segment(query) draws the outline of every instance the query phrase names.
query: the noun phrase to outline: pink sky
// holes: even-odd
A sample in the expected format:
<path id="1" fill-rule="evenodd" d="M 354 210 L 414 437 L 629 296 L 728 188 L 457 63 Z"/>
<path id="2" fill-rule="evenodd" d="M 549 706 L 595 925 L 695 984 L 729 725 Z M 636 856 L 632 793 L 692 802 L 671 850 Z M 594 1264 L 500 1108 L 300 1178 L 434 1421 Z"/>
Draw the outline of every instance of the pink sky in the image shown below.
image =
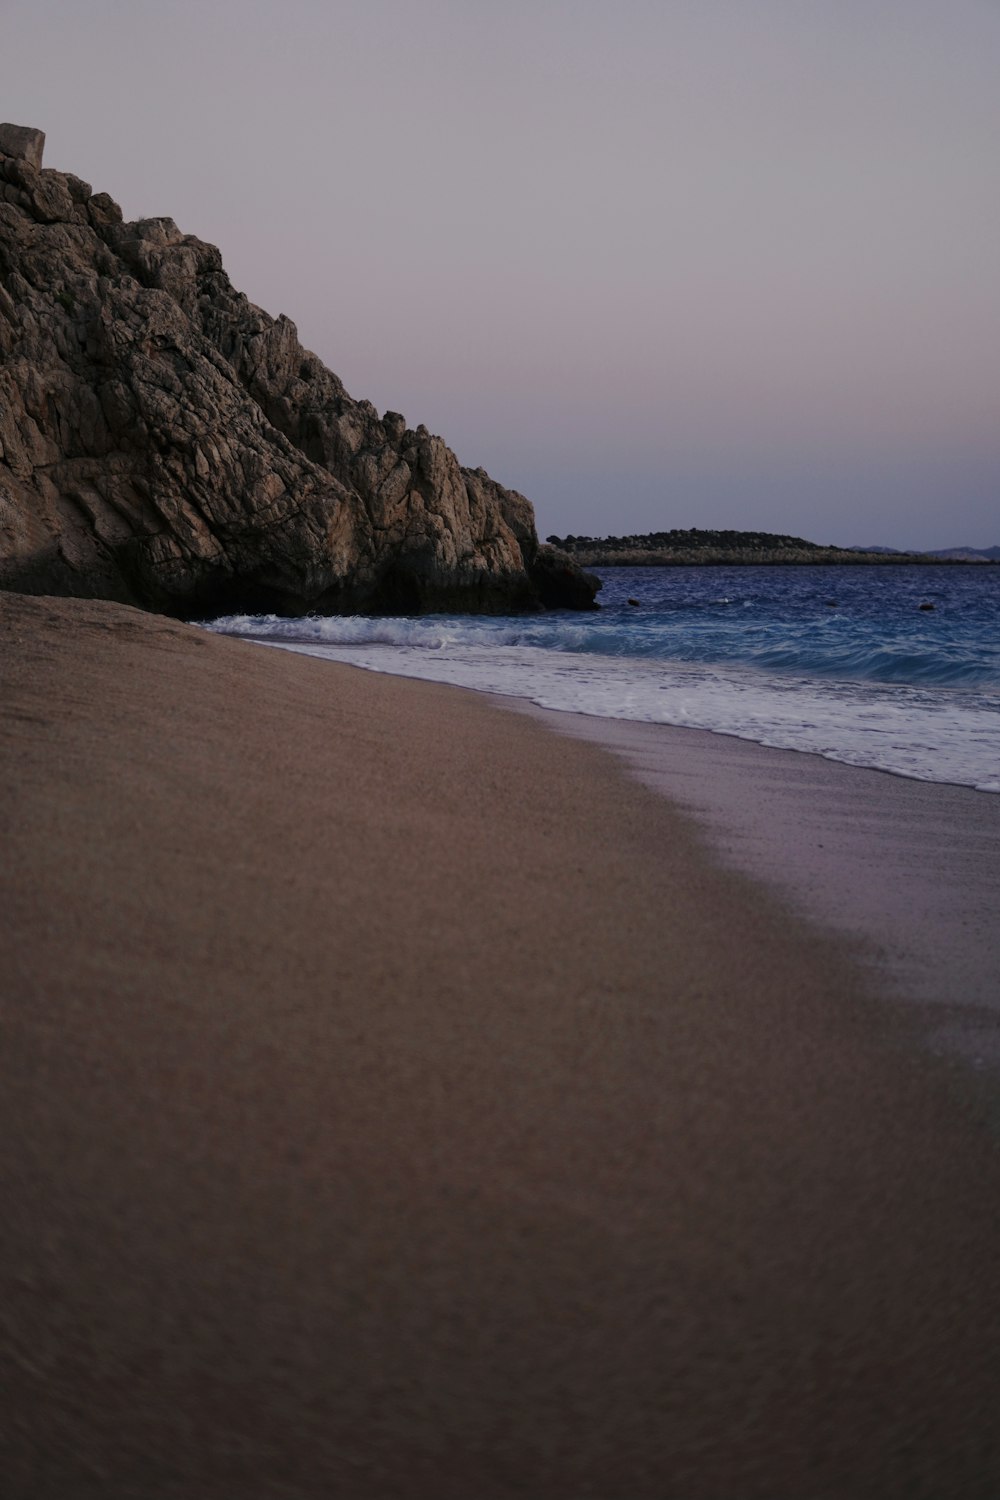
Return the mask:
<path id="1" fill-rule="evenodd" d="M 281 5 L 256 0 L 4 0 L 0 10 L 0 115 L 47 131 L 46 164 L 77 173 L 118 199 L 129 217 L 163 214 L 220 247 L 233 282 L 274 315 L 283 311 L 353 393 L 440 431 L 464 462 L 486 468 L 534 500 L 540 531 L 611 533 L 692 525 L 786 530 L 820 541 L 924 546 L 1000 544 L 1000 7 L 989 0 L 532 0 L 287 0 Z"/>

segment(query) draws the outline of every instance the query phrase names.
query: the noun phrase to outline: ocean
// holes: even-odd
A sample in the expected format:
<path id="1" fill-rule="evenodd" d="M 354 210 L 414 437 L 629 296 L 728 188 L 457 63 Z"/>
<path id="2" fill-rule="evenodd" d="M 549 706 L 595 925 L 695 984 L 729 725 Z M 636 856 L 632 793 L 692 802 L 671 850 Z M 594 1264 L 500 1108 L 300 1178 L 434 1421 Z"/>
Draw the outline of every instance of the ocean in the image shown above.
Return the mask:
<path id="1" fill-rule="evenodd" d="M 210 629 L 374 670 L 528 699 L 542 707 L 607 718 L 693 727 L 906 776 L 1000 793 L 1000 568 L 987 565 L 919 567 L 886 565 L 600 569 L 602 610 L 591 614 L 551 613 L 529 616 L 320 617 L 231 616 L 208 623 Z"/>

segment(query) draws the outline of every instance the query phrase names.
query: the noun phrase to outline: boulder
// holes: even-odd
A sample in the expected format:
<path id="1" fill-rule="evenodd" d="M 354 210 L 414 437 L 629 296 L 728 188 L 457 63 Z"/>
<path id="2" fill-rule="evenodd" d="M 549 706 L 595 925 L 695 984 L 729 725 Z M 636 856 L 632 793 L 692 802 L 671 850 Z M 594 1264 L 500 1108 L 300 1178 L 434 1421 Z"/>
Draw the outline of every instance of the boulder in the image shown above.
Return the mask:
<path id="1" fill-rule="evenodd" d="M 542 544 L 537 549 L 530 565 L 530 574 L 543 607 L 557 609 L 587 610 L 599 608 L 594 596 L 602 588 L 602 581 L 597 576 L 580 569 L 567 554 L 550 545 Z"/>
<path id="2" fill-rule="evenodd" d="M 10 123 L 0 123 L 0 153 L 13 158 L 24 160 L 36 170 L 41 170 L 45 139 L 45 132 L 29 127 L 20 126 Z"/>

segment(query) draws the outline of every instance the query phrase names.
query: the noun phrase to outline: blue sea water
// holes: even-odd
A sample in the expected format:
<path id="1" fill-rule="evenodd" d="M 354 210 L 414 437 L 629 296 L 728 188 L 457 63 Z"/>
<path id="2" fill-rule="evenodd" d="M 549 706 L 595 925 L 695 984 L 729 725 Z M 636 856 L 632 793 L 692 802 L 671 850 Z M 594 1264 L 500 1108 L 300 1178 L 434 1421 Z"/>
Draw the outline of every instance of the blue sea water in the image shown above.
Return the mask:
<path id="1" fill-rule="evenodd" d="M 534 616 L 309 617 L 235 616 L 214 621 L 209 628 L 376 670 L 526 698 L 544 707 L 599 716 L 695 727 L 921 779 L 954 783 L 1000 793 L 1000 568 L 989 566 L 887 566 L 600 569 L 602 611 L 591 614 L 550 613 Z"/>

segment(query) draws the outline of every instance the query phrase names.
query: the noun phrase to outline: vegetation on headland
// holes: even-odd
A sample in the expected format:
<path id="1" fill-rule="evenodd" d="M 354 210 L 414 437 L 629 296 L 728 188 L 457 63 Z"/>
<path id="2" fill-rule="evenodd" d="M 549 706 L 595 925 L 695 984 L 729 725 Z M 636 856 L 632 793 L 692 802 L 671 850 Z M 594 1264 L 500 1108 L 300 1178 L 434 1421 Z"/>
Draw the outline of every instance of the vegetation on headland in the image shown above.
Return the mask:
<path id="1" fill-rule="evenodd" d="M 791 536 L 752 531 L 718 530 L 691 528 L 623 536 L 595 537 L 572 535 L 547 537 L 548 542 L 565 552 L 581 567 L 787 564 L 842 564 L 857 565 L 888 564 L 998 563 L 997 549 L 979 553 L 959 548 L 947 553 L 898 552 L 887 549 L 866 550 L 828 546 Z"/>

